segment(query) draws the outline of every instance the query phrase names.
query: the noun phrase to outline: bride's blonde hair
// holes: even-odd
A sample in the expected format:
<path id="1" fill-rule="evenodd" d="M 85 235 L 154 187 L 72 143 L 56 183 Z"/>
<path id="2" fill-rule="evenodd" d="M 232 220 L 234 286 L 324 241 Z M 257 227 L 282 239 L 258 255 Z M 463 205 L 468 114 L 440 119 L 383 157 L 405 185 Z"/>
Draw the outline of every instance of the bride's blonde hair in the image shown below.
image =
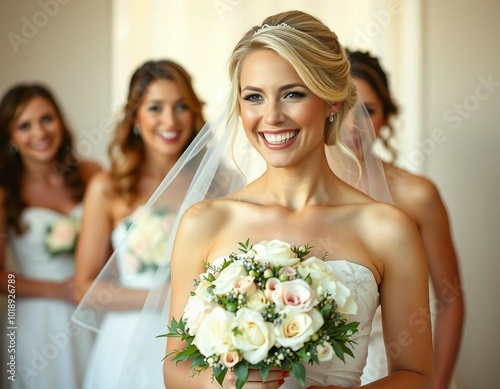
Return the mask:
<path id="1" fill-rule="evenodd" d="M 325 143 L 330 146 L 337 142 L 341 123 L 349 110 L 354 106 L 357 98 L 356 89 L 350 74 L 350 63 L 344 49 L 339 43 L 337 35 L 318 19 L 306 13 L 299 11 L 288 11 L 268 17 L 263 21 L 261 26 L 256 26 L 248 31 L 234 48 L 229 64 L 229 74 L 231 81 L 231 87 L 229 121 L 239 115 L 240 76 L 243 63 L 248 54 L 258 49 L 271 49 L 291 64 L 299 76 L 313 93 L 331 105 L 341 102 L 332 123 L 328 117 L 325 121 Z"/>

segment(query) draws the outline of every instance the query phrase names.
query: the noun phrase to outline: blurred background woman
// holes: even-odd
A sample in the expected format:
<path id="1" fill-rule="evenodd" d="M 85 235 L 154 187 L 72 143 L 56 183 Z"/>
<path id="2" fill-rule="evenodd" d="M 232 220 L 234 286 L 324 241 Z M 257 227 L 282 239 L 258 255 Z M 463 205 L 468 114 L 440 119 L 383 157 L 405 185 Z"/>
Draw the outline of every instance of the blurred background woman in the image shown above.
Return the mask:
<path id="1" fill-rule="evenodd" d="M 169 60 L 147 61 L 136 70 L 132 77 L 123 118 L 117 125 L 109 150 L 111 170 L 98 174 L 92 181 L 85 198 L 81 237 L 77 255 L 76 298 L 80 300 L 105 264 L 113 250 L 117 249 L 117 267 L 112 299 L 106 306 L 107 313 L 102 324 L 84 384 L 85 388 L 122 388 L 127 384 L 134 388 L 134 382 L 119 382 L 125 359 L 140 313 L 135 310 L 142 307 L 147 292 L 153 283 L 156 270 L 160 266 L 165 246 L 182 197 L 169 199 L 168 206 L 141 212 L 144 205 L 204 124 L 201 102 L 194 92 L 189 74 L 179 65 Z M 134 229 L 126 247 L 118 246 L 128 229 L 139 218 L 146 223 L 141 225 L 147 227 Z M 100 282 L 95 288 L 102 287 Z M 161 368 L 157 373 L 161 377 Z"/>
<path id="2" fill-rule="evenodd" d="M 73 138 L 53 95 L 46 87 L 36 84 L 16 85 L 5 94 L 0 104 L 0 270 L 2 293 L 7 293 L 9 306 L 16 314 L 8 316 L 6 328 L 13 328 L 15 341 L 15 353 L 9 353 L 8 347 L 4 349 L 5 364 L 15 356 L 15 381 L 6 381 L 2 387 L 23 388 L 79 388 L 92 343 L 92 336 L 71 322 L 70 317 L 75 308 L 74 289 L 74 251 L 82 208 L 81 203 L 86 185 L 92 175 L 101 168 L 93 162 L 79 161 L 73 150 Z M 15 273 L 9 272 L 5 265 L 7 244 L 12 249 Z"/>
<path id="3" fill-rule="evenodd" d="M 435 388 L 448 388 L 452 377 L 454 367 L 459 351 L 464 315 L 463 297 L 460 288 L 450 289 L 455 285 L 460 285 L 460 272 L 450 230 L 450 226 L 446 208 L 434 183 L 425 177 L 415 175 L 399 168 L 392 163 L 383 163 L 384 169 L 394 204 L 406 212 L 416 223 L 426 251 L 430 278 L 434 295 L 432 307 L 437 307 L 432 317 L 434 329 L 434 366 Z M 365 52 L 355 51 L 350 53 L 351 72 L 359 94 L 372 120 L 375 132 L 391 156 L 391 162 L 397 158 L 397 152 L 392 143 L 394 130 L 390 122 L 393 117 L 398 114 L 398 108 L 390 92 L 387 76 L 376 58 Z M 387 374 L 386 356 L 382 335 L 380 313 L 374 323 L 367 365 L 364 371 L 363 382 L 367 383 Z M 353 141 L 349 146 L 361 158 L 358 145 Z M 423 317 L 430 326 L 431 317 Z"/>

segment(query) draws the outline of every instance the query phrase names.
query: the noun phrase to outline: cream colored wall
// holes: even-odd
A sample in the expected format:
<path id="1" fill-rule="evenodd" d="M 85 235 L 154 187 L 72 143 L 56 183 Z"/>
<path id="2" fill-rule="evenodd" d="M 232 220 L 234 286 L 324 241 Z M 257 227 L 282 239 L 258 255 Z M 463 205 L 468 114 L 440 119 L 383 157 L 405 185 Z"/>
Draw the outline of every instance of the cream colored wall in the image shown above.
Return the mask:
<path id="1" fill-rule="evenodd" d="M 420 145 L 424 158 L 424 171 L 438 183 L 451 216 L 456 247 L 460 257 L 466 301 L 467 317 L 460 359 L 456 371 L 458 389 L 499 388 L 500 372 L 498 365 L 500 354 L 500 335 L 499 331 L 500 311 L 497 298 L 500 294 L 500 284 L 497 279 L 500 272 L 500 252 L 498 234 L 500 230 L 500 205 L 498 200 L 500 191 L 500 127 L 500 48 L 498 39 L 500 35 L 500 2 L 493 0 L 468 1 L 464 0 L 426 0 L 423 13 L 424 71 L 423 120 L 426 135 Z M 440 129 L 444 130 L 439 142 L 433 141 L 433 135 Z"/>
<path id="2" fill-rule="evenodd" d="M 53 90 L 71 126 L 77 134 L 75 149 L 82 157 L 96 159 L 105 163 L 105 150 L 109 136 L 109 120 L 111 116 L 110 82 L 111 78 L 111 1 L 91 0 L 42 0 L 32 1 L 0 0 L 0 94 L 3 95 L 14 83 L 35 81 L 45 83 Z"/>

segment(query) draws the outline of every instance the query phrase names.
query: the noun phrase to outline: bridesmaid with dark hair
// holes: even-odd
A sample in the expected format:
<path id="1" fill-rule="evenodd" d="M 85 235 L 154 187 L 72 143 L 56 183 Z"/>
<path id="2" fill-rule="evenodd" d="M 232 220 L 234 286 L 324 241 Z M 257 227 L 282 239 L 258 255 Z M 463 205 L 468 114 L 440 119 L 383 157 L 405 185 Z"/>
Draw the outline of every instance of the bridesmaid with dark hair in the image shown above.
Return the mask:
<path id="1" fill-rule="evenodd" d="M 12 327 L 15 334 L 15 353 L 5 346 L 4 363 L 15 360 L 15 370 L 7 374 L 8 380 L 3 387 L 22 388 L 79 388 L 92 340 L 90 335 L 71 323 L 70 316 L 75 308 L 74 291 L 74 256 L 79 220 L 82 210 L 81 203 L 86 186 L 92 175 L 101 169 L 96 163 L 78 160 L 73 149 L 73 138 L 55 98 L 47 88 L 38 84 L 22 84 L 12 88 L 4 95 L 0 104 L 0 274 L 2 293 L 7 294 L 9 314 L 6 324 L 7 329 Z M 5 261 L 8 244 L 12 252 L 14 264 L 17 271 L 13 273 L 6 270 Z"/>
<path id="2" fill-rule="evenodd" d="M 394 204 L 408 214 L 416 222 L 426 253 L 430 279 L 435 297 L 433 306 L 438 306 L 437 312 L 433 312 L 432 320 L 434 328 L 434 388 L 448 388 L 452 379 L 453 370 L 459 351 L 464 315 L 463 295 L 460 286 L 460 271 L 451 235 L 449 220 L 445 205 L 435 184 L 427 178 L 412 174 L 399 168 L 392 163 L 384 163 L 384 169 Z M 398 152 L 391 143 L 394 131 L 390 120 L 398 114 L 398 108 L 390 92 L 388 79 L 377 58 L 365 52 L 355 51 L 349 54 L 351 65 L 351 74 L 357 87 L 358 93 L 364 103 L 371 118 L 375 132 L 395 161 Z M 363 382 L 368 383 L 388 374 L 386 356 L 382 335 L 380 316 L 375 317 L 367 363 L 364 371 Z M 423 322 L 430 326 L 431 318 L 419 316 L 414 324 Z M 362 158 L 355 144 L 349 144 L 350 148 L 355 151 L 358 158 Z"/>

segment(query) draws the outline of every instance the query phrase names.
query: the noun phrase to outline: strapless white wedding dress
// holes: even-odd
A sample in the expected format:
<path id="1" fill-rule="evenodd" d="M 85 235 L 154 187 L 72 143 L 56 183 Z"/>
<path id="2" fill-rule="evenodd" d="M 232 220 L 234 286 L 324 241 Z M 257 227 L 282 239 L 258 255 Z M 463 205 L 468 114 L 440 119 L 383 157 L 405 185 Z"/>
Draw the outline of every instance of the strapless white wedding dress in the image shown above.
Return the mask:
<path id="1" fill-rule="evenodd" d="M 8 381 L 3 383 L 2 388 L 27 389 L 73 389 L 80 388 L 89 355 L 92 347 L 93 335 L 70 321 L 71 316 L 75 308 L 73 304 L 61 300 L 42 298 L 25 298 L 17 297 L 15 301 L 15 314 L 16 328 L 9 330 L 10 325 L 6 323 L 6 332 L 15 331 L 16 382 Z M 9 241 L 18 275 L 38 281 L 62 282 L 74 275 L 74 259 L 72 255 L 61 255 L 53 256 L 45 249 L 45 240 L 47 233 L 47 228 L 67 215 L 46 208 L 30 207 L 23 210 L 21 221 L 29 227 L 23 235 L 16 235 L 12 230 L 9 234 Z M 69 215 L 80 218 L 82 209 L 79 204 Z M 3 368 L 7 365 L 4 359 Z M 4 346 L 4 353 L 8 349 Z M 4 354 L 4 358 L 10 356 Z"/>
<path id="2" fill-rule="evenodd" d="M 132 351 L 130 347 L 141 315 L 141 309 L 131 311 L 111 311 L 106 314 L 95 343 L 88 369 L 84 382 L 84 389 L 92 389 L 139 388 L 134 379 L 128 380 L 123 378 L 134 372 L 127 372 L 126 360 Z M 111 238 L 113 248 L 118 250 L 117 254 L 121 285 L 128 288 L 149 290 L 153 284 L 156 271 L 149 269 L 139 273 L 127 261 L 124 247 L 120 243 L 126 234 L 133 216 L 123 219 L 112 233 Z M 157 377 L 150 377 L 154 381 L 163 383 L 161 365 L 161 357 L 158 361 Z"/>
<path id="3" fill-rule="evenodd" d="M 335 357 L 330 361 L 314 365 L 306 365 L 306 387 L 313 385 L 323 386 L 332 385 L 351 387 L 360 386 L 362 374 L 366 361 L 370 336 L 372 319 L 379 304 L 379 297 L 378 286 L 373 274 L 368 268 L 352 262 L 341 260 L 335 260 L 326 262 L 340 281 L 350 288 L 358 307 L 357 315 L 349 315 L 348 321 L 355 321 L 359 322 L 358 332 L 353 339 L 358 343 L 353 346 L 354 359 L 346 354 L 345 363 Z M 303 388 L 296 381 L 292 375 L 286 379 L 285 383 L 279 389 L 288 389 Z"/>

